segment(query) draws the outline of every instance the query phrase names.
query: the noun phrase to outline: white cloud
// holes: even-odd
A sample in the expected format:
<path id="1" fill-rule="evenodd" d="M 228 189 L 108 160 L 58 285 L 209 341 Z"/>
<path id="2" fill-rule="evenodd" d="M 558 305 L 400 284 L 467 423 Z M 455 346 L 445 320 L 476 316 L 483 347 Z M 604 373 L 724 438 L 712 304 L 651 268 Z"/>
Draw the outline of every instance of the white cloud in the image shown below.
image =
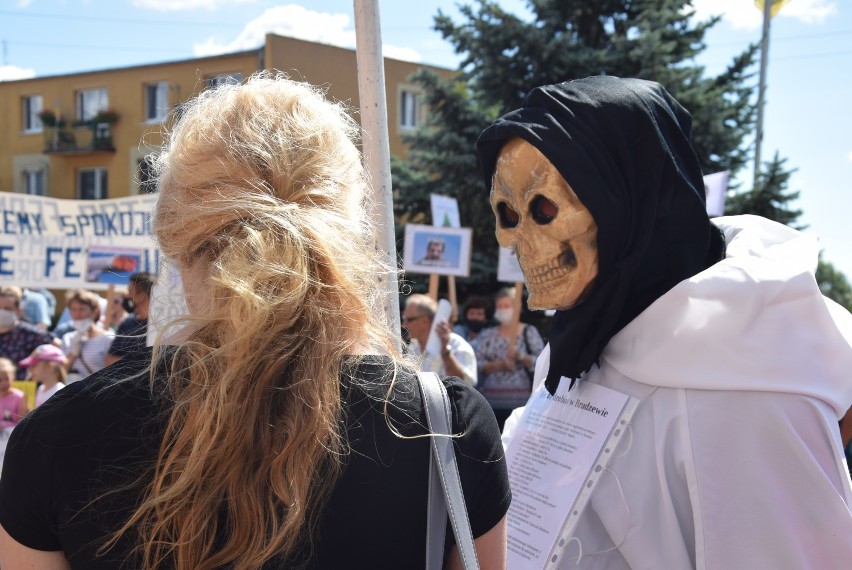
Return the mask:
<path id="1" fill-rule="evenodd" d="M 35 71 L 32 69 L 26 69 L 10 65 L 0 66 L 0 81 L 27 79 L 35 76 Z"/>
<path id="2" fill-rule="evenodd" d="M 837 14 L 837 6 L 834 2 L 829 3 L 825 0 L 795 0 L 785 5 L 779 13 L 779 16 L 795 17 L 808 24 L 821 24 L 829 17 Z"/>
<path id="3" fill-rule="evenodd" d="M 17 6 L 23 8 L 28 7 L 32 2 L 32 0 L 18 0 L 17 2 Z"/>
<path id="4" fill-rule="evenodd" d="M 418 51 L 412 48 L 398 47 L 387 44 L 383 44 L 383 55 L 389 58 L 412 62 L 418 62 L 422 61 L 422 56 Z"/>
<path id="5" fill-rule="evenodd" d="M 714 15 L 722 15 L 723 21 L 729 24 L 732 28 L 742 30 L 753 30 L 762 27 L 762 13 L 751 0 L 694 0 L 693 7 L 699 20 L 705 20 Z M 780 11 L 776 17 L 792 17 L 809 24 L 819 24 L 823 22 L 829 17 L 837 13 L 837 4 L 828 0 L 790 0 Z"/>
<path id="6" fill-rule="evenodd" d="M 227 41 L 212 37 L 193 46 L 195 56 L 206 56 L 258 48 L 263 44 L 267 33 L 348 48 L 355 48 L 355 31 L 349 15 L 341 13 L 325 13 L 313 11 L 296 4 L 292 4 L 268 9 L 257 18 L 247 23 L 235 39 Z M 385 56 L 410 61 L 421 61 L 421 55 L 414 49 L 384 44 L 383 51 Z"/>
<path id="7" fill-rule="evenodd" d="M 847 160 L 851 162 L 852 162 L 852 151 L 849 151 L 848 155 L 847 156 Z"/>
<path id="8" fill-rule="evenodd" d="M 186 11 L 198 9 L 203 9 L 214 10 L 222 6 L 238 4 L 253 3 L 258 0 L 133 0 L 133 6 L 141 8 L 148 8 L 159 11 Z"/>

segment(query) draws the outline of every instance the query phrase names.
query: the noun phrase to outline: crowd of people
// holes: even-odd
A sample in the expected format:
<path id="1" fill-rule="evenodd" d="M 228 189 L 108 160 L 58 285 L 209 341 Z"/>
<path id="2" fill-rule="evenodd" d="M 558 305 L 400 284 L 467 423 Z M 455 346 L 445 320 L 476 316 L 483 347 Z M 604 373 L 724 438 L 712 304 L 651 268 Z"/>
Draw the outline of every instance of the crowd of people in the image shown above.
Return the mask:
<path id="1" fill-rule="evenodd" d="M 97 292 L 84 289 L 67 290 L 63 311 L 58 316 L 55 296 L 47 289 L 23 289 L 12 286 L 0 286 L 0 404 L 3 416 L 3 428 L 12 428 L 29 411 L 30 403 L 21 389 L 14 386 L 13 381 L 32 381 L 35 389 L 33 407 L 37 407 L 65 386 L 81 380 L 131 353 L 141 353 L 146 345 L 148 311 L 155 278 L 147 271 L 132 274 L 127 288 L 115 290 L 112 296 L 113 307 L 108 306 L 108 300 Z"/>

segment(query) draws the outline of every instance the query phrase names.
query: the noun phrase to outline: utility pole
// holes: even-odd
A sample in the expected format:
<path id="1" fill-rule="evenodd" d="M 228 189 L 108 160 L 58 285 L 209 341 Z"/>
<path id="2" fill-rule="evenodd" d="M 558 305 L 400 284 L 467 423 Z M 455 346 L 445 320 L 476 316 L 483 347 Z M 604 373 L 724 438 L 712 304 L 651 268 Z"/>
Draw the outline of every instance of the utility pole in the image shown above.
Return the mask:
<path id="1" fill-rule="evenodd" d="M 753 177 L 753 189 L 757 188 L 760 170 L 761 158 L 761 149 L 763 138 L 763 121 L 765 101 L 766 79 L 768 60 L 768 56 L 771 12 L 774 0 L 763 0 L 763 28 L 761 44 L 761 53 L 758 98 L 758 102 L 755 144 L 754 174 Z"/>
<path id="2" fill-rule="evenodd" d="M 379 278 L 379 286 L 384 289 L 383 316 L 390 330 L 398 331 L 400 326 L 398 281 L 396 269 L 397 265 L 390 164 L 389 138 L 379 6 L 378 0 L 353 0 L 356 32 L 356 56 L 362 129 L 364 133 L 362 140 L 365 164 L 373 190 L 372 216 L 377 233 L 375 242 L 377 249 L 385 254 L 390 271 L 385 271 Z M 401 346 L 397 338 L 397 349 Z"/>

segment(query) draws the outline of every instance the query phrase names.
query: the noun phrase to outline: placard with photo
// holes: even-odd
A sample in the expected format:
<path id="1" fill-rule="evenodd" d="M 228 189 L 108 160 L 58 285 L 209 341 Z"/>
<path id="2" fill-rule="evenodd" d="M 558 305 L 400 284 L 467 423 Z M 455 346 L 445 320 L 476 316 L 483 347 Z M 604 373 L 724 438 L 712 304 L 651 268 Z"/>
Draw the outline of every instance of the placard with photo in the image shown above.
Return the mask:
<path id="1" fill-rule="evenodd" d="M 467 277 L 470 273 L 470 268 L 472 233 L 471 228 L 461 228 L 441 227 L 413 224 L 407 224 L 405 233 L 404 268 L 407 272 L 416 273 L 459 276 Z"/>

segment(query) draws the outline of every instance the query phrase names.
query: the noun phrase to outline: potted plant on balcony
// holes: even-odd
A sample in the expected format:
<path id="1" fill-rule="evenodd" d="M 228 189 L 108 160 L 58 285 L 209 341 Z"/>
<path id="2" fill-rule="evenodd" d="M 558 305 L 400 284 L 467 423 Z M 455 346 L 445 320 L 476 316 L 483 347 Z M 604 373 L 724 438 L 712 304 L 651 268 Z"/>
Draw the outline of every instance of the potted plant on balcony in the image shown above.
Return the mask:
<path id="1" fill-rule="evenodd" d="M 114 110 L 109 109 L 107 110 L 103 110 L 98 112 L 92 120 L 96 123 L 102 123 L 113 124 L 118 121 L 119 117 L 118 113 Z"/>
<path id="2" fill-rule="evenodd" d="M 57 118 L 55 113 L 51 110 L 45 109 L 38 113 L 38 117 L 39 117 L 43 125 L 49 127 L 54 127 L 56 124 Z"/>
<path id="3" fill-rule="evenodd" d="M 61 115 L 57 115 L 53 110 L 45 109 L 38 113 L 38 115 L 43 125 L 47 127 L 54 127 L 61 128 L 65 126 L 65 121 Z"/>
<path id="4" fill-rule="evenodd" d="M 91 120 L 91 124 L 93 132 L 93 148 L 104 150 L 114 150 L 111 129 L 111 125 L 117 122 L 119 118 L 118 112 L 110 109 L 99 111 Z"/>

